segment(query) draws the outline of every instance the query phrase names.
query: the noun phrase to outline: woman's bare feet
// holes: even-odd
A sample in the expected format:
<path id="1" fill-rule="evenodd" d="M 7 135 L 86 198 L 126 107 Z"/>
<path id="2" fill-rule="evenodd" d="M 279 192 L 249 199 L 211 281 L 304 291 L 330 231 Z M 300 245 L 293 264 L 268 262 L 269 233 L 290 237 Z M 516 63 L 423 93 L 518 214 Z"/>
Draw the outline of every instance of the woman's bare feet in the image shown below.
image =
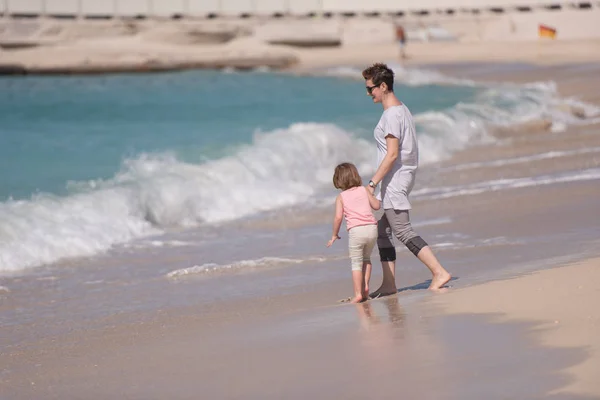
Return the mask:
<path id="1" fill-rule="evenodd" d="M 370 299 L 371 298 L 377 298 L 379 297 L 392 295 L 397 293 L 397 288 L 395 287 L 386 287 L 382 286 L 375 291 L 369 294 Z"/>
<path id="2" fill-rule="evenodd" d="M 427 266 L 433 275 L 429 290 L 436 291 L 440 290 L 444 285 L 450 281 L 451 276 L 441 265 L 431 250 L 429 246 L 424 246 L 417 255 L 417 258 Z"/>
<path id="3" fill-rule="evenodd" d="M 428 289 L 434 291 L 439 291 L 443 289 L 444 285 L 445 285 L 449 282 L 451 278 L 451 274 L 444 270 L 444 271 L 438 274 L 434 275 L 434 276 L 430 285 Z"/>

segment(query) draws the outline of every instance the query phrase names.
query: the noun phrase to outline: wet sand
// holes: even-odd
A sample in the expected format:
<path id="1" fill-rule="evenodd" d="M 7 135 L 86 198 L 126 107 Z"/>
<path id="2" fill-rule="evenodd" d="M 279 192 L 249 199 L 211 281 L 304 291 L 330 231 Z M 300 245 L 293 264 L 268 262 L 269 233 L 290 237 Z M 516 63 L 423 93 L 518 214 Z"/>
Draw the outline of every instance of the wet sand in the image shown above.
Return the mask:
<path id="1" fill-rule="evenodd" d="M 297 309 L 302 297 L 279 302 L 274 313 L 261 299 L 253 305 L 238 304 L 238 313 L 220 313 L 217 324 L 209 324 L 205 314 L 174 317 L 166 313 L 158 313 L 153 320 L 131 324 L 119 324 L 42 341 L 23 349 L 10 349 L 2 354 L 2 393 L 6 399 L 129 398 L 159 399 L 164 398 L 194 399 L 199 397 L 259 399 L 344 398 L 357 399 L 375 396 L 380 398 L 467 399 L 543 398 L 562 399 L 596 399 L 600 393 L 596 379 L 599 344 L 600 315 L 595 307 L 600 293 L 591 282 L 598 280 L 599 260 L 595 259 L 580 264 L 544 271 L 520 278 L 471 286 L 442 295 L 428 295 L 420 302 L 407 302 L 403 293 L 357 305 L 327 305 L 327 292 L 313 293 L 303 309 Z"/>
<path id="2" fill-rule="evenodd" d="M 468 196 L 452 195 L 437 199 L 415 193 L 413 220 L 451 217 L 451 223 L 418 229 L 425 238 L 437 236 L 433 247 L 454 277 L 449 294 L 433 295 L 426 291 L 428 273 L 406 250 L 400 249 L 398 260 L 399 294 L 356 306 L 337 303 L 351 291 L 349 276 L 339 275 L 292 291 L 266 286 L 259 296 L 204 303 L 192 293 L 207 290 L 210 283 L 199 281 L 176 287 L 158 280 L 152 290 L 163 298 L 164 306 L 157 310 L 126 312 L 105 318 L 71 322 L 68 315 L 85 300 L 62 299 L 63 307 L 47 320 L 64 329 L 35 335 L 45 328 L 42 320 L 1 328 L 0 389 L 3 399 L 208 398 L 280 399 L 331 398 L 503 399 L 508 398 L 594 399 L 600 396 L 597 380 L 599 321 L 600 290 L 590 283 L 598 280 L 600 247 L 599 214 L 600 191 L 597 177 L 568 182 L 552 181 L 497 191 L 489 190 Z M 505 132 L 503 144 L 464 150 L 446 162 L 420 170 L 419 182 L 449 187 L 482 182 L 594 171 L 600 167 L 600 151 L 581 152 L 600 146 L 600 125 L 569 127 L 565 133 L 540 130 Z M 597 67 L 560 66 L 490 74 L 474 67 L 471 73 L 485 80 L 557 80 L 560 93 L 579 94 L 590 102 L 598 92 Z M 324 265 L 307 265 L 263 273 L 283 280 L 294 274 L 348 268 L 344 259 Z M 517 163 L 457 170 L 459 166 L 535 155 L 559 150 L 569 155 Z M 23 300 L 15 293 L 0 293 L 4 311 L 19 312 Z M 456 243 L 459 231 L 473 247 L 443 246 L 442 237 Z M 169 304 L 170 297 L 185 290 L 189 305 Z M 109 301 L 110 293 L 89 293 L 89 302 Z M 133 286 L 131 296 L 141 302 L 148 294 Z M 380 273 L 376 260 L 373 288 L 379 283 Z M 588 83 L 586 90 L 577 89 L 581 80 Z"/>

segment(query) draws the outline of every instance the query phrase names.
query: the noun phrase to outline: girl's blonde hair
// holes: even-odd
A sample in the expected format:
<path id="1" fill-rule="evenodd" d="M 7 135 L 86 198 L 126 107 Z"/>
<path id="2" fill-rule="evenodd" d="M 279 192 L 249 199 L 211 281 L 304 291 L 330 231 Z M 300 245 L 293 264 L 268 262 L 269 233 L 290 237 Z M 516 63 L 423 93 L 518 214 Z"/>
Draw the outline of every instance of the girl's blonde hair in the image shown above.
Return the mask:
<path id="1" fill-rule="evenodd" d="M 334 173 L 333 180 L 334 187 L 343 191 L 351 188 L 356 187 L 362 186 L 362 180 L 360 176 L 356 167 L 351 163 L 342 163 L 337 166 Z"/>

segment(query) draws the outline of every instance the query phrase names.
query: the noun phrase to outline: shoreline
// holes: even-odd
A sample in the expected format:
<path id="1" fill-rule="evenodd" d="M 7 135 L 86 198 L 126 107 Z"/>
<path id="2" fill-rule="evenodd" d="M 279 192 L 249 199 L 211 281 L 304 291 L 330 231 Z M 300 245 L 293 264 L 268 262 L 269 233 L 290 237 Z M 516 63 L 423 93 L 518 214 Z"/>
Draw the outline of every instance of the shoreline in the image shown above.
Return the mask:
<path id="1" fill-rule="evenodd" d="M 321 69 L 336 67 L 363 66 L 375 62 L 395 62 L 408 68 L 455 66 L 463 64 L 485 64 L 503 66 L 523 64 L 530 67 L 562 67 L 570 65 L 595 64 L 600 63 L 600 38 L 588 40 L 545 42 L 507 42 L 473 43 L 450 42 L 412 43 L 407 47 L 408 59 L 402 60 L 397 57 L 397 46 L 393 44 L 359 45 L 330 48 L 315 48 L 305 49 L 282 46 L 261 45 L 243 40 L 239 45 L 215 46 L 200 51 L 196 48 L 176 47 L 162 55 L 158 54 L 147 56 L 130 54 L 129 49 L 115 50 L 101 49 L 96 53 L 77 47 L 54 47 L 0 52 L 0 76 L 73 75 L 95 75 L 125 73 L 153 73 L 208 69 L 212 70 L 230 68 L 241 71 L 265 68 L 286 73 L 305 74 Z M 62 61 L 43 61 L 58 59 Z"/>

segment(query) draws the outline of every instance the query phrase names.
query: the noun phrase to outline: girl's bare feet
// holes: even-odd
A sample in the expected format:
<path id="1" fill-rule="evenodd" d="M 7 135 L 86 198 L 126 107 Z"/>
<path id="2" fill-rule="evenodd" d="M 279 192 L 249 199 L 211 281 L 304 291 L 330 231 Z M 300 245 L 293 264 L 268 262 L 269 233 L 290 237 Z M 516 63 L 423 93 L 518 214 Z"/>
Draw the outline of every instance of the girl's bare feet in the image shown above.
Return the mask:
<path id="1" fill-rule="evenodd" d="M 369 298 L 369 287 L 367 286 L 365 286 L 364 290 L 363 288 L 362 296 L 364 300 L 368 300 Z"/>
<path id="2" fill-rule="evenodd" d="M 354 304 L 363 302 L 365 299 L 362 295 L 356 295 L 355 297 L 351 298 L 353 299 L 349 302 Z"/>

